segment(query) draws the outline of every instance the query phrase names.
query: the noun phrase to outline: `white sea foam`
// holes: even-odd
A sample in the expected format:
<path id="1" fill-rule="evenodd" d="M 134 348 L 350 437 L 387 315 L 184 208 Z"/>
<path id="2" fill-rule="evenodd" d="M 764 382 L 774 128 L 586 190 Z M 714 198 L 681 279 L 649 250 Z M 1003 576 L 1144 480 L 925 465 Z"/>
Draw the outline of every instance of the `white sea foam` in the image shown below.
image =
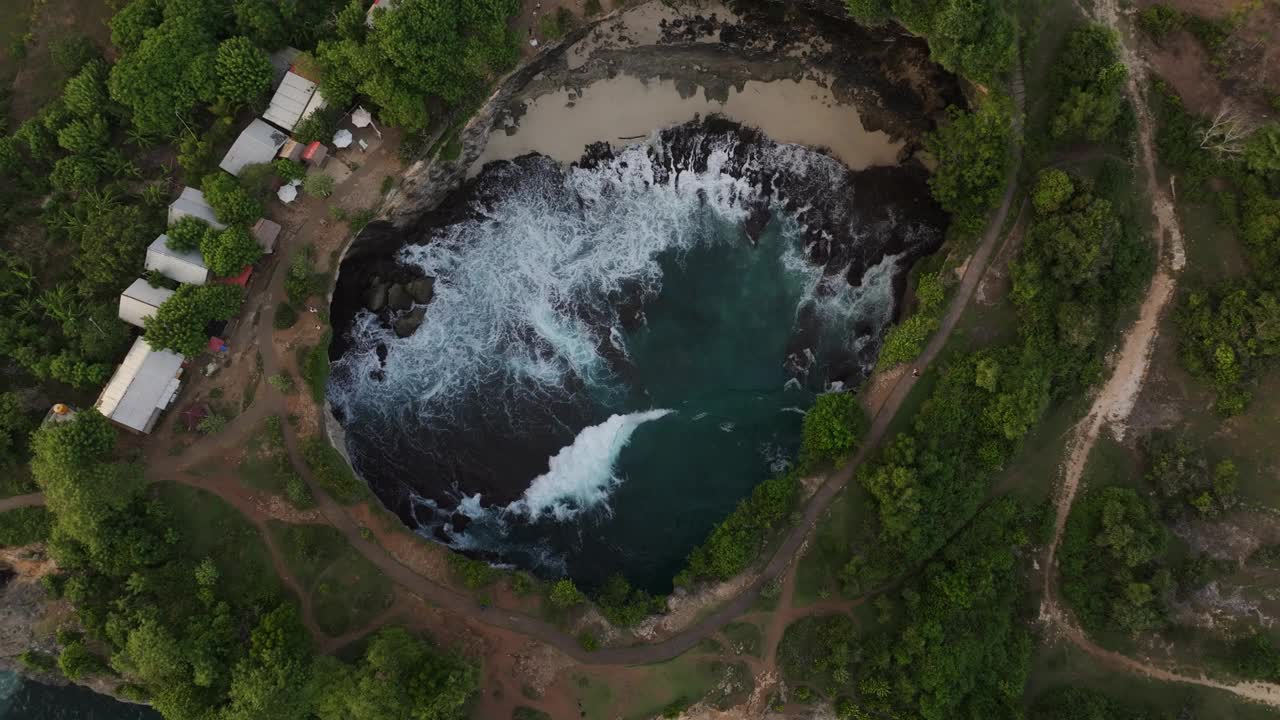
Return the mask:
<path id="1" fill-rule="evenodd" d="M 827 156 L 795 145 L 754 144 L 741 148 L 733 138 L 701 139 L 711 146 L 704 171 L 676 170 L 666 147 L 656 136 L 594 169 L 573 168 L 565 177 L 522 171 L 518 183 L 494 202 L 472 208 L 479 216 L 439 230 L 427 244 L 405 246 L 398 259 L 437 279 L 423 325 L 409 338 L 399 338 L 368 312 L 359 313 L 352 326 L 350 349 L 335 363 L 329 398 L 344 412 L 394 427 L 409 423 L 428 429 L 438 420 L 454 422 L 460 409 L 479 402 L 500 416 L 514 397 L 535 401 L 561 399 L 570 383 L 597 393 L 626 392 L 598 349 L 607 342 L 626 354 L 616 305 L 638 291 L 651 298 L 661 291 L 661 257 L 722 236 L 701 231 L 696 220 L 709 209 L 723 221 L 744 222 L 763 192 L 741 176 L 741 162 L 729 172 L 731 158 L 745 154 L 747 169 L 791 168 L 831 189 L 844 185 L 845 167 Z M 551 460 L 551 471 L 537 478 L 505 512 L 531 517 L 568 517 L 582 509 L 604 504 L 618 481 L 613 471 L 618 454 L 638 424 L 662 416 L 634 412 L 585 429 Z M 849 284 L 845 272 L 830 272 L 808 260 L 806 249 L 793 241 L 786 252 L 784 267 L 807 278 L 807 290 L 795 313 L 812 307 L 826 327 L 844 328 L 865 320 L 872 333 L 844 339 L 850 348 L 877 340 L 893 309 L 891 281 L 900 258 L 892 255 L 866 270 L 859 284 Z M 462 512 L 476 521 L 501 515 L 458 488 Z M 840 219 L 855 236 L 870 237 L 888 228 L 858 226 L 858 217 Z M 798 222 L 783 212 L 784 233 L 799 233 Z M 732 433 L 731 421 L 720 428 Z"/>
<path id="2" fill-rule="evenodd" d="M 607 505 L 608 494 L 622 480 L 614 474 L 618 458 L 634 432 L 642 424 L 660 419 L 673 411 L 664 408 L 622 415 L 614 415 L 602 423 L 588 427 L 581 431 L 570 445 L 563 448 L 549 460 L 549 471 L 536 477 L 520 499 L 508 505 L 505 511 L 521 514 L 531 519 L 550 516 L 559 521 L 569 520 L 585 509 Z"/>

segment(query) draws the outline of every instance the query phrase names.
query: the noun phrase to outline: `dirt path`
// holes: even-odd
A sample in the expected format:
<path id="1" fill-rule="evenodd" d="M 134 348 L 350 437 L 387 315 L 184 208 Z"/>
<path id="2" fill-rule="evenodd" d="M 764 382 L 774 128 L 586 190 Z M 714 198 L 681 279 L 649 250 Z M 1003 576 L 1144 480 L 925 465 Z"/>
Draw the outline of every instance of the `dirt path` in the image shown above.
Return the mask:
<path id="1" fill-rule="evenodd" d="M 1044 584 L 1041 618 L 1051 630 L 1057 630 L 1083 651 L 1111 665 L 1164 681 L 1186 683 L 1223 690 L 1244 698 L 1280 707 L 1280 685 L 1257 682 L 1229 684 L 1207 678 L 1183 675 L 1101 648 L 1089 639 L 1060 600 L 1058 592 L 1057 551 L 1090 454 L 1104 428 L 1110 427 L 1117 437 L 1123 436 L 1125 423 L 1143 385 L 1157 337 L 1160 317 L 1173 296 L 1177 273 L 1186 265 L 1182 234 L 1171 193 L 1158 180 L 1153 142 L 1154 120 L 1143 91 L 1148 81 L 1146 64 L 1135 54 L 1135 42 L 1121 23 L 1117 0 L 1097 0 L 1093 16 L 1095 20 L 1115 29 L 1120 35 L 1121 58 L 1129 70 L 1127 91 L 1138 120 L 1138 143 L 1155 224 L 1153 231 L 1159 265 L 1141 305 L 1138 319 L 1124 336 L 1114 370 L 1085 417 L 1076 425 L 1067 445 L 1067 456 L 1055 502 L 1056 512 L 1053 539 L 1046 550 Z"/>
<path id="2" fill-rule="evenodd" d="M 16 496 L 0 499 L 0 512 L 4 512 L 20 508 L 38 506 L 43 506 L 45 502 L 43 493 L 39 492 L 29 494 Z"/>

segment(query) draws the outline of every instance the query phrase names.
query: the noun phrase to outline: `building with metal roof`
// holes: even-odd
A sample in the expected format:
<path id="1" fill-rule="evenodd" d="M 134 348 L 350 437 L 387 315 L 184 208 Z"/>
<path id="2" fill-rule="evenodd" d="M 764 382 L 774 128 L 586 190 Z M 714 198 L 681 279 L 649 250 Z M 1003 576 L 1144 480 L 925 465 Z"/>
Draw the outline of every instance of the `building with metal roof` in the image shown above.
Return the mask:
<path id="1" fill-rule="evenodd" d="M 277 223 L 266 218 L 260 218 L 251 229 L 251 233 L 257 243 L 262 250 L 264 254 L 272 254 L 278 238 L 283 228 Z"/>
<path id="2" fill-rule="evenodd" d="M 169 239 L 167 235 L 161 234 L 147 249 L 145 264 L 146 270 L 155 270 L 169 278 L 182 283 L 202 285 L 208 282 L 210 274 L 199 251 L 179 251 L 169 248 L 167 244 Z"/>
<path id="3" fill-rule="evenodd" d="M 163 411 L 172 403 L 180 387 L 184 357 L 166 350 L 155 350 L 142 338 L 138 338 L 103 390 L 95 404 L 97 410 L 114 423 L 132 431 L 145 434 L 151 432 Z"/>
<path id="4" fill-rule="evenodd" d="M 264 119 L 286 132 L 292 132 L 299 123 L 313 113 L 326 105 L 316 83 L 290 69 L 285 75 L 271 100 L 269 107 L 263 114 Z"/>
<path id="5" fill-rule="evenodd" d="M 217 221 L 216 215 L 213 209 L 205 200 L 202 192 L 195 188 L 185 187 L 179 197 L 169 206 L 168 219 L 168 224 L 172 225 L 185 216 L 195 217 L 207 223 L 218 230 L 225 229 L 226 225 Z"/>
<path id="6" fill-rule="evenodd" d="M 218 166 L 233 175 L 238 175 L 245 166 L 271 162 L 275 157 L 277 152 L 289 137 L 285 133 L 256 117 L 239 135 Z"/>
<path id="7" fill-rule="evenodd" d="M 175 291 L 162 287 L 152 287 L 146 279 L 138 278 L 120 295 L 118 315 L 121 320 L 138 327 L 143 327 L 145 318 L 152 316 L 163 302 L 173 295 Z"/>

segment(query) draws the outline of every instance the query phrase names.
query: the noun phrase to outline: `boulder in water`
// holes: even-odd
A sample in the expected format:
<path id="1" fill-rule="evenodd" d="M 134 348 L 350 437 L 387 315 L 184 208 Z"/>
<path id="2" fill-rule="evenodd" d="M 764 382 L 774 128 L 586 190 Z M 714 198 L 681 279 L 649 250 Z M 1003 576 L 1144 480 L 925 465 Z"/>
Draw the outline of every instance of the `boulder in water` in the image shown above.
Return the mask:
<path id="1" fill-rule="evenodd" d="M 430 302 L 434 294 L 434 278 L 430 277 L 422 277 L 409 282 L 405 287 L 408 293 L 414 301 L 420 304 L 426 304 Z"/>
<path id="2" fill-rule="evenodd" d="M 401 311 L 408 310 L 413 304 L 413 299 L 402 284 L 394 284 L 390 286 L 387 295 L 388 308 L 394 311 Z"/>
<path id="3" fill-rule="evenodd" d="M 404 315 L 395 321 L 394 328 L 397 337 L 402 338 L 411 337 L 422 323 L 425 316 L 426 307 L 417 307 L 410 312 Z"/>

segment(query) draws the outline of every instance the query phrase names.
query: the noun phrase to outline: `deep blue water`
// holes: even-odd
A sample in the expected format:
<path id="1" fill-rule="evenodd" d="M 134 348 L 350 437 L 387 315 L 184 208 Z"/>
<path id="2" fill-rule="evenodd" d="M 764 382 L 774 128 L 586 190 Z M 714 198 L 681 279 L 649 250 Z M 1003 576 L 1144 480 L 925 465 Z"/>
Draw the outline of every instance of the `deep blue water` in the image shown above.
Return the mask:
<path id="1" fill-rule="evenodd" d="M 161 720 L 161 716 L 146 707 L 120 702 L 78 686 L 55 687 L 33 682 L 9 672 L 0 671 L 0 720 Z"/>

